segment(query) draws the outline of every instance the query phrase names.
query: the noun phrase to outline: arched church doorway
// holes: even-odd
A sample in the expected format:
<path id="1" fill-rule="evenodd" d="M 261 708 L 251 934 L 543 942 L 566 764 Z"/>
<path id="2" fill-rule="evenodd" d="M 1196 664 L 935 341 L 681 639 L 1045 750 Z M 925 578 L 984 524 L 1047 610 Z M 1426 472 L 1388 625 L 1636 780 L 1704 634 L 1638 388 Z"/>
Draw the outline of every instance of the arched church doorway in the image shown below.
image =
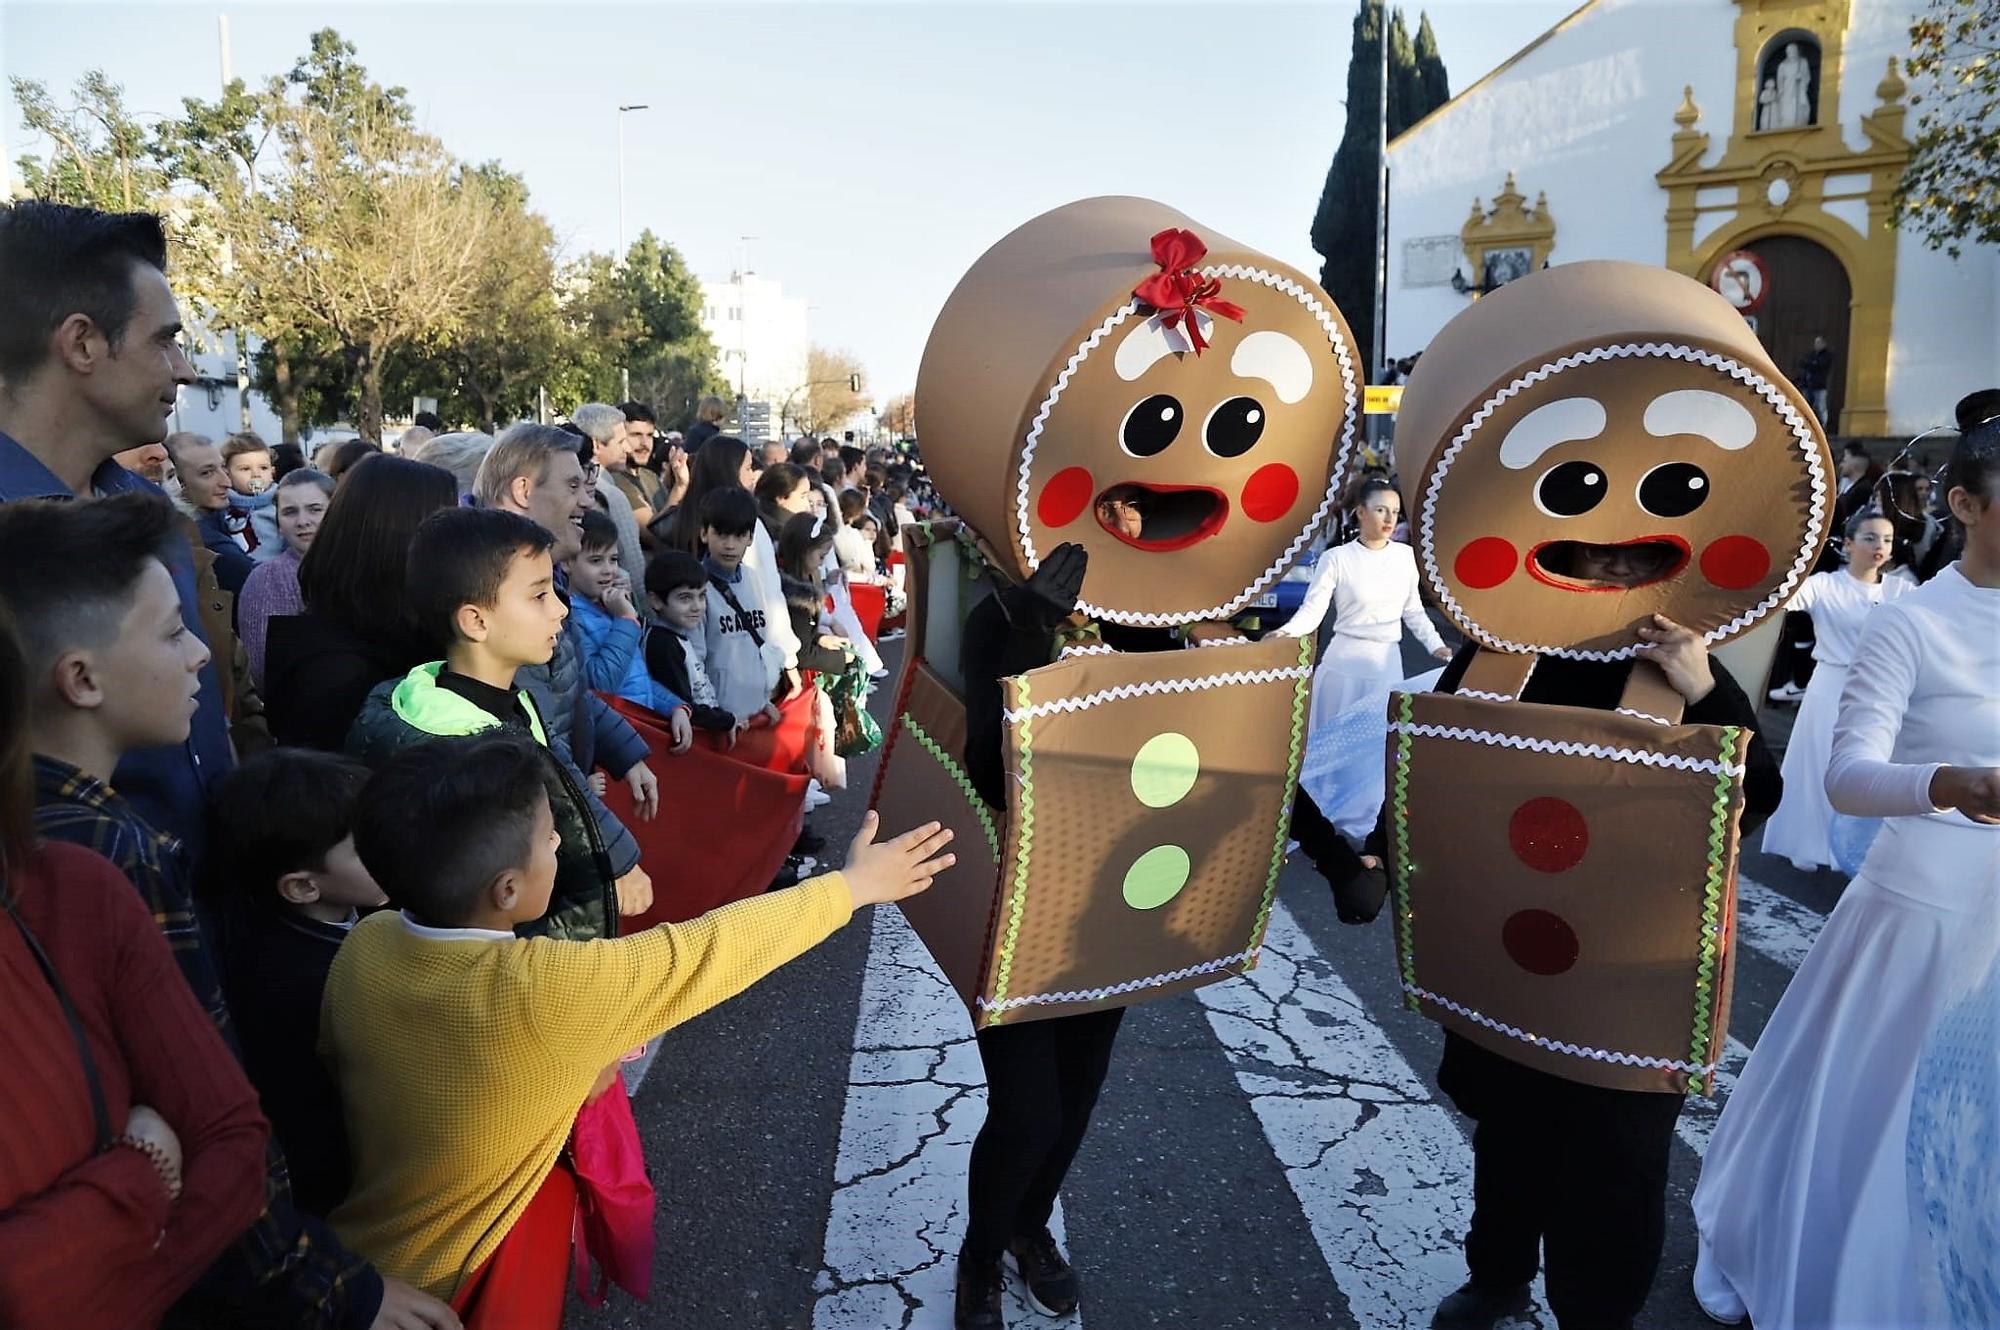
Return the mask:
<path id="1" fill-rule="evenodd" d="M 1824 337 L 1833 357 L 1828 373 L 1828 434 L 1839 430 L 1850 347 L 1849 327 L 1851 296 L 1850 278 L 1840 260 L 1824 246 L 1799 236 L 1767 236 L 1745 245 L 1762 262 L 1767 278 L 1765 300 L 1755 315 L 1757 333 L 1779 368 L 1803 390 L 1802 362 L 1813 349 L 1815 337 Z"/>

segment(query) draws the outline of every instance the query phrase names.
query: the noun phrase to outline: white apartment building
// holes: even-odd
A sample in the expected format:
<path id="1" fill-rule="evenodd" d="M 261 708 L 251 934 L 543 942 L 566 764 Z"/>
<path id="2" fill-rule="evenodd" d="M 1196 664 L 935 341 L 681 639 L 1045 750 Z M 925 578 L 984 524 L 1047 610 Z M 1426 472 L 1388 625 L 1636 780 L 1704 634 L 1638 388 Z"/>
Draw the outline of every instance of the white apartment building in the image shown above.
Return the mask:
<path id="1" fill-rule="evenodd" d="M 740 270 L 724 278 L 703 278 L 702 320 L 717 349 L 721 374 L 740 398 L 769 405 L 767 432 L 781 429 L 784 409 L 803 400 L 808 380 L 809 327 L 806 299 L 785 294 L 779 281 Z"/>

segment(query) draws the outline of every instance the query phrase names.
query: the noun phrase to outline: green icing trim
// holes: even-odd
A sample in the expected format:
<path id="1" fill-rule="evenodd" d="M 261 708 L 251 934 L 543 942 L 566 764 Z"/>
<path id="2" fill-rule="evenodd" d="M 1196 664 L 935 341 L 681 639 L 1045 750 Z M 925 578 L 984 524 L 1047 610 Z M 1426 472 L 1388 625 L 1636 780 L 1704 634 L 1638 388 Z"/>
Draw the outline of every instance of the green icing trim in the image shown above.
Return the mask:
<path id="1" fill-rule="evenodd" d="M 1007 922 L 1000 943 L 993 995 L 988 1007 L 992 1014 L 992 1025 L 1003 1020 L 1013 957 L 1023 918 L 1034 829 L 1031 721 L 1024 717 L 1018 730 L 1018 757 L 1019 807 L 1015 830 L 1017 847 L 1014 880 Z M 1031 706 L 1029 685 L 1025 676 L 1018 676 L 1011 680 L 1017 690 L 1016 709 L 1025 712 Z"/>
<path id="2" fill-rule="evenodd" d="M 1399 959 L 1406 1006 L 1412 1010 L 1420 1010 L 1420 1004 L 1415 994 L 1416 982 L 1413 951 L 1414 943 L 1413 913 L 1410 903 L 1409 827 L 1408 822 L 1409 771 L 1412 737 L 1405 728 L 1398 735 L 1396 772 L 1391 796 L 1394 827 L 1394 881 L 1400 942 Z M 1398 720 L 1406 728 L 1411 723 L 1413 712 L 1412 696 L 1406 693 L 1398 695 Z"/>
<path id="3" fill-rule="evenodd" d="M 997 861 L 1000 854 L 999 836 L 989 808 L 977 793 L 962 765 L 958 762 L 908 714 L 904 712 L 899 719 L 906 732 L 943 767 L 965 798 L 980 822 L 990 849 Z"/>
<path id="4" fill-rule="evenodd" d="M 1292 810 L 1297 791 L 1305 743 L 1306 725 L 1312 678 L 1310 670 L 1315 637 L 1309 634 L 1299 638 L 1299 664 L 1308 670 L 1295 684 L 1285 786 L 1267 884 L 1246 950 L 1257 951 L 1265 934 L 1286 855 Z M 1246 969 L 1255 968 L 1258 957 L 1254 955 Z"/>
<path id="5" fill-rule="evenodd" d="M 1721 916 L 1726 885 L 1728 824 L 1735 778 L 1730 769 L 1736 754 L 1739 727 L 1724 727 L 1709 830 L 1707 871 L 1704 884 L 1701 947 L 1697 970 L 1690 1063 L 1706 1066 L 1712 1035 L 1712 1009 L 1717 971 L 1721 961 Z M 1699 1098 L 1705 1093 L 1706 1077 L 1690 1077 L 1688 1093 Z"/>

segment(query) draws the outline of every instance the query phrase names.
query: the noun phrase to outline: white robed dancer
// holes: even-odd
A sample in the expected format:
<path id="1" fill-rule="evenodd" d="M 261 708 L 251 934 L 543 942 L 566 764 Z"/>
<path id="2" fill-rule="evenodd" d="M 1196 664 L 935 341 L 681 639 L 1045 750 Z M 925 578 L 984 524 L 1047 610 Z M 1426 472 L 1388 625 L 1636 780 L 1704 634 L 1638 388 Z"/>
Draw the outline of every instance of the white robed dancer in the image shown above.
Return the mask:
<path id="1" fill-rule="evenodd" d="M 1388 480 L 1364 481 L 1352 505 L 1360 529 L 1356 540 L 1329 548 L 1321 555 L 1299 610 L 1276 634 L 1298 638 L 1317 631 L 1331 605 L 1335 613 L 1333 636 L 1316 668 L 1311 699 L 1308 746 L 1327 743 L 1339 717 L 1360 708 L 1373 714 L 1372 751 L 1333 770 L 1322 765 L 1305 781 L 1307 793 L 1343 836 L 1358 844 L 1375 825 L 1383 798 L 1387 694 L 1404 680 L 1399 643 L 1406 627 L 1436 660 L 1449 661 L 1451 654 L 1425 613 L 1419 595 L 1418 572 L 1411 547 L 1390 538 L 1401 519 L 1401 496 Z"/>
<path id="2" fill-rule="evenodd" d="M 1863 624 L 1872 610 L 1917 586 L 1913 579 L 1884 574 L 1893 552 L 1895 529 L 1889 518 L 1874 509 L 1863 509 L 1849 521 L 1846 532 L 1847 567 L 1810 576 L 1785 609 L 1810 613 L 1813 623 L 1815 669 L 1790 734 L 1783 763 L 1784 799 L 1763 830 L 1762 852 L 1786 858 L 1804 873 L 1837 864 L 1828 838 L 1832 812 L 1825 788 L 1825 776 L 1841 694 L 1851 669 L 1868 670 L 1870 663 L 1855 656 Z"/>
<path id="3" fill-rule="evenodd" d="M 1694 1290 L 1705 1311 L 1727 1324 L 1749 1314 L 1760 1330 L 1887 1330 L 1934 1324 L 1923 1293 L 1933 1244 L 1912 1222 L 1906 1175 L 1913 1096 L 1922 1041 L 1954 998 L 1954 977 L 1993 946 L 1993 895 L 2000 890 L 2000 492 L 2000 419 L 1962 436 L 1944 473 L 1951 511 L 1967 530 L 1963 557 L 1930 582 L 1868 616 L 1842 699 L 1825 786 L 1836 811 L 1888 820 L 1772 1017 L 1719 1121 L 1692 1204 L 1700 1238 Z M 1990 1170 L 1993 1161 L 1955 1141 L 1953 1169 Z M 1939 1196 L 1964 1196 L 1968 1178 L 1951 1174 L 1935 1179 Z"/>

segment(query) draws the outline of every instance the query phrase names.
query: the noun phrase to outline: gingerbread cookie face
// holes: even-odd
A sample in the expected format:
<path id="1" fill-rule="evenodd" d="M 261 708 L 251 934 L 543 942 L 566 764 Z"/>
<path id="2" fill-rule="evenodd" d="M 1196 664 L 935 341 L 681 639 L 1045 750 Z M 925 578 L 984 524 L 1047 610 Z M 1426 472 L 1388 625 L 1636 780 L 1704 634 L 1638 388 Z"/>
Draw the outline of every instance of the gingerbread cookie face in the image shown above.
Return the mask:
<path id="1" fill-rule="evenodd" d="M 1226 617 L 1284 571 L 1329 509 L 1331 478 L 1351 434 L 1349 406 L 1357 389 L 1339 325 L 1301 291 L 1288 292 L 1250 276 L 1225 281 L 1223 290 L 1245 310 L 1242 323 L 1196 314 L 1207 349 L 1196 355 L 1187 336 L 1135 300 L 1114 311 L 1070 356 L 1024 438 L 1015 490 L 1014 527 L 1029 568 L 1060 542 L 1081 542 L 1091 554 L 1083 611 L 1116 622 L 1163 624 Z"/>
<path id="2" fill-rule="evenodd" d="M 1338 311 L 1308 277 L 1148 199 L 1100 198 L 1070 204 L 1031 220 L 993 246 L 960 281 L 933 328 L 918 380 L 917 407 L 927 464 L 940 494 L 992 547 L 1010 575 L 1025 578 L 1062 542 L 1082 543 L 1090 557 L 1079 609 L 1096 618 L 1132 625 L 1169 626 L 1226 618 L 1283 575 L 1333 508 L 1334 479 L 1359 445 L 1362 360 Z"/>
<path id="3" fill-rule="evenodd" d="M 1467 635 L 1494 651 L 1604 660 L 1630 658 L 1638 645 L 1636 629 L 1660 613 L 1720 643 L 1779 611 L 1809 572 L 1828 533 L 1835 484 L 1828 446 L 1802 395 L 1780 375 L 1739 315 L 1699 283 L 1662 269 L 1604 261 L 1537 273 L 1479 302 L 1440 333 L 1411 379 L 1398 436 L 1420 570 L 1431 594 Z"/>

